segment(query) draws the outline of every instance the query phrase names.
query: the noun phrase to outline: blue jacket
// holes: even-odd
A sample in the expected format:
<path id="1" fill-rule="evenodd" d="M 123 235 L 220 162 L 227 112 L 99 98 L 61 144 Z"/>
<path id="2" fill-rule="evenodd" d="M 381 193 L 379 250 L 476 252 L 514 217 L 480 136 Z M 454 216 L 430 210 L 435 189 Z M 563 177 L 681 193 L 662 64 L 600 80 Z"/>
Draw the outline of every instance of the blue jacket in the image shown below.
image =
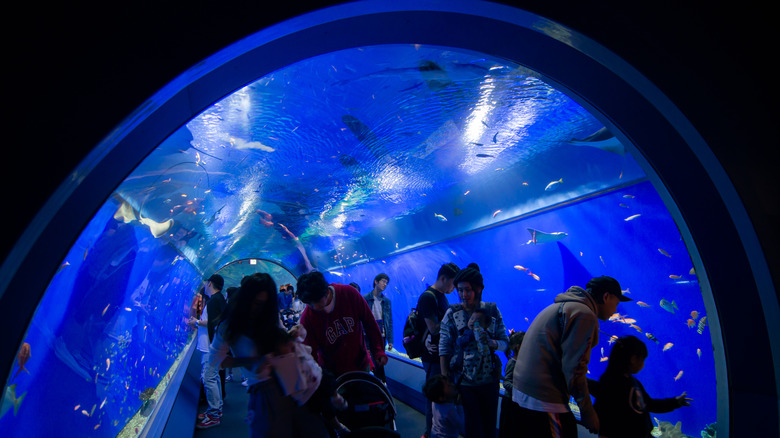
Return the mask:
<path id="1" fill-rule="evenodd" d="M 382 300 L 382 317 L 385 335 L 387 343 L 393 344 L 393 325 L 391 305 L 391 301 L 382 293 L 379 298 Z M 373 308 L 375 298 L 372 291 L 363 296 L 368 304 L 369 308 Z"/>

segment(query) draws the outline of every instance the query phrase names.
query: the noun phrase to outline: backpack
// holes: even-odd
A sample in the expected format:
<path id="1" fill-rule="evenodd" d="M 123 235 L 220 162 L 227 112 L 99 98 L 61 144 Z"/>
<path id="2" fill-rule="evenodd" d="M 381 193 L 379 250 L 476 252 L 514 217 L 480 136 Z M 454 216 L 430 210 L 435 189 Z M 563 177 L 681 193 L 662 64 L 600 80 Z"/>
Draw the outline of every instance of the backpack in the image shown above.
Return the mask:
<path id="1" fill-rule="evenodd" d="M 412 359 L 420 358 L 426 350 L 425 343 L 425 339 L 428 337 L 429 331 L 426 324 L 424 323 L 423 318 L 418 315 L 416 308 L 412 308 L 406 320 L 403 331 L 403 346 L 409 358 Z M 423 293 L 431 293 L 427 291 Z"/>

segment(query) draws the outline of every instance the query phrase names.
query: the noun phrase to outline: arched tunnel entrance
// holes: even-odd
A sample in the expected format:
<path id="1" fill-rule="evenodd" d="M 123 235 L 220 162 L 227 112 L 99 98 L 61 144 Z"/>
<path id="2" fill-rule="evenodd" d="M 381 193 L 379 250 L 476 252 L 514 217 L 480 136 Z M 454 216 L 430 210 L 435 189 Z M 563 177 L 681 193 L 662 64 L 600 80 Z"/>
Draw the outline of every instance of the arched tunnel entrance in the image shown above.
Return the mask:
<path id="1" fill-rule="evenodd" d="M 701 402 L 688 416 L 674 417 L 689 435 L 716 421 L 721 431 L 751 430 L 756 407 L 739 401 L 758 396 L 769 428 L 778 426 L 775 350 L 755 351 L 741 341 L 748 336 L 758 345 L 769 346 L 779 309 L 762 295 L 750 227 L 735 209 L 726 178 L 689 122 L 639 73 L 588 39 L 541 17 L 499 5 L 405 8 L 372 4 L 343 6 L 300 17 L 236 43 L 168 85 L 100 147 L 48 207 L 37 238 L 21 244 L 28 255 L 18 262 L 7 288 L 23 285 L 37 292 L 21 299 L 4 293 L 1 298 L 15 344 L 2 350 L 6 384 L 27 406 L 45 406 L 46 398 L 25 387 L 14 362 L 20 344 L 28 342 L 33 350 L 28 369 L 47 361 L 60 367 L 47 378 L 58 380 L 76 373 L 66 392 L 80 396 L 62 409 L 72 416 L 73 406 L 101 406 L 84 416 L 94 421 L 80 426 L 114 435 L 133 422 L 145 401 L 129 395 L 158 387 L 177 366 L 189 339 L 178 320 L 203 277 L 239 259 L 268 258 L 298 274 L 314 268 L 327 272 L 335 282 L 366 282 L 381 270 L 389 273 L 398 324 L 441 262 L 480 263 L 494 299 L 518 330 L 557 293 L 596 274 L 617 276 L 643 306 L 618 311 L 637 324 L 604 323 L 607 335 L 640 331 L 675 345 L 673 351 L 656 351 L 658 374 L 644 378 L 659 387 L 686 383 L 700 391 Z M 21 411 L 0 418 L 1 428 L 36 421 Z M 43 267 L 55 274 L 49 278 L 35 278 Z"/>

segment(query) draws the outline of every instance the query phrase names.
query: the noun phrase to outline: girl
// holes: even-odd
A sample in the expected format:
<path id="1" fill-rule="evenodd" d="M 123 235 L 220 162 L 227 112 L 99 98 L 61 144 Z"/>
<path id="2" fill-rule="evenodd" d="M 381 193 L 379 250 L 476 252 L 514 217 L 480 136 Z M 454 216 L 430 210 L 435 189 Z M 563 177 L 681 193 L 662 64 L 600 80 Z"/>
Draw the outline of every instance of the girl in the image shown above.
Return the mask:
<path id="1" fill-rule="evenodd" d="M 635 336 L 628 335 L 620 338 L 616 341 L 610 354 L 607 368 L 601 377 L 594 407 L 600 422 L 599 437 L 604 438 L 624 437 L 629 438 L 650 438 L 653 427 L 649 412 L 665 413 L 690 404 L 691 399 L 686 397 L 686 391 L 677 397 L 656 400 L 649 396 L 642 385 L 633 375 L 642 370 L 648 353 L 645 344 Z"/>
<path id="2" fill-rule="evenodd" d="M 255 273 L 242 279 L 240 287 L 236 297 L 230 301 L 227 316 L 217 329 L 210 347 L 210 359 L 224 368 L 243 367 L 247 370 L 250 397 L 247 417 L 251 438 L 270 437 L 327 437 L 328 433 L 321 418 L 296 402 L 292 397 L 285 395 L 280 383 L 271 366 L 274 346 L 274 333 L 280 326 L 277 303 L 277 290 L 274 280 L 266 273 Z M 232 351 L 233 357 L 228 355 L 228 351 Z"/>

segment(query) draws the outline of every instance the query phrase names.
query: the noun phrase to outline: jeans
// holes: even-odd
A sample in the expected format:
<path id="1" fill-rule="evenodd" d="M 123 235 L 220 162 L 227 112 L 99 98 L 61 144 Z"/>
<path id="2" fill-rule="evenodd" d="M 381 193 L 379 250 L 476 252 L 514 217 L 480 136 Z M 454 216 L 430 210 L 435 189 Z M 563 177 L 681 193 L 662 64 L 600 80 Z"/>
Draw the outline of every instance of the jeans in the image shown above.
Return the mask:
<path id="1" fill-rule="evenodd" d="M 426 375 L 426 381 L 431 377 L 435 375 L 441 374 L 441 369 L 440 362 L 428 362 L 422 361 L 423 365 Z M 427 436 L 431 436 L 432 418 L 432 402 L 426 400 L 426 432 Z"/>
<path id="2" fill-rule="evenodd" d="M 221 416 L 222 412 L 223 404 L 221 391 L 219 374 L 216 366 L 209 365 L 209 352 L 201 352 L 201 363 L 202 367 L 201 374 L 201 379 L 203 383 L 207 401 L 208 407 L 205 413 L 212 416 Z"/>

